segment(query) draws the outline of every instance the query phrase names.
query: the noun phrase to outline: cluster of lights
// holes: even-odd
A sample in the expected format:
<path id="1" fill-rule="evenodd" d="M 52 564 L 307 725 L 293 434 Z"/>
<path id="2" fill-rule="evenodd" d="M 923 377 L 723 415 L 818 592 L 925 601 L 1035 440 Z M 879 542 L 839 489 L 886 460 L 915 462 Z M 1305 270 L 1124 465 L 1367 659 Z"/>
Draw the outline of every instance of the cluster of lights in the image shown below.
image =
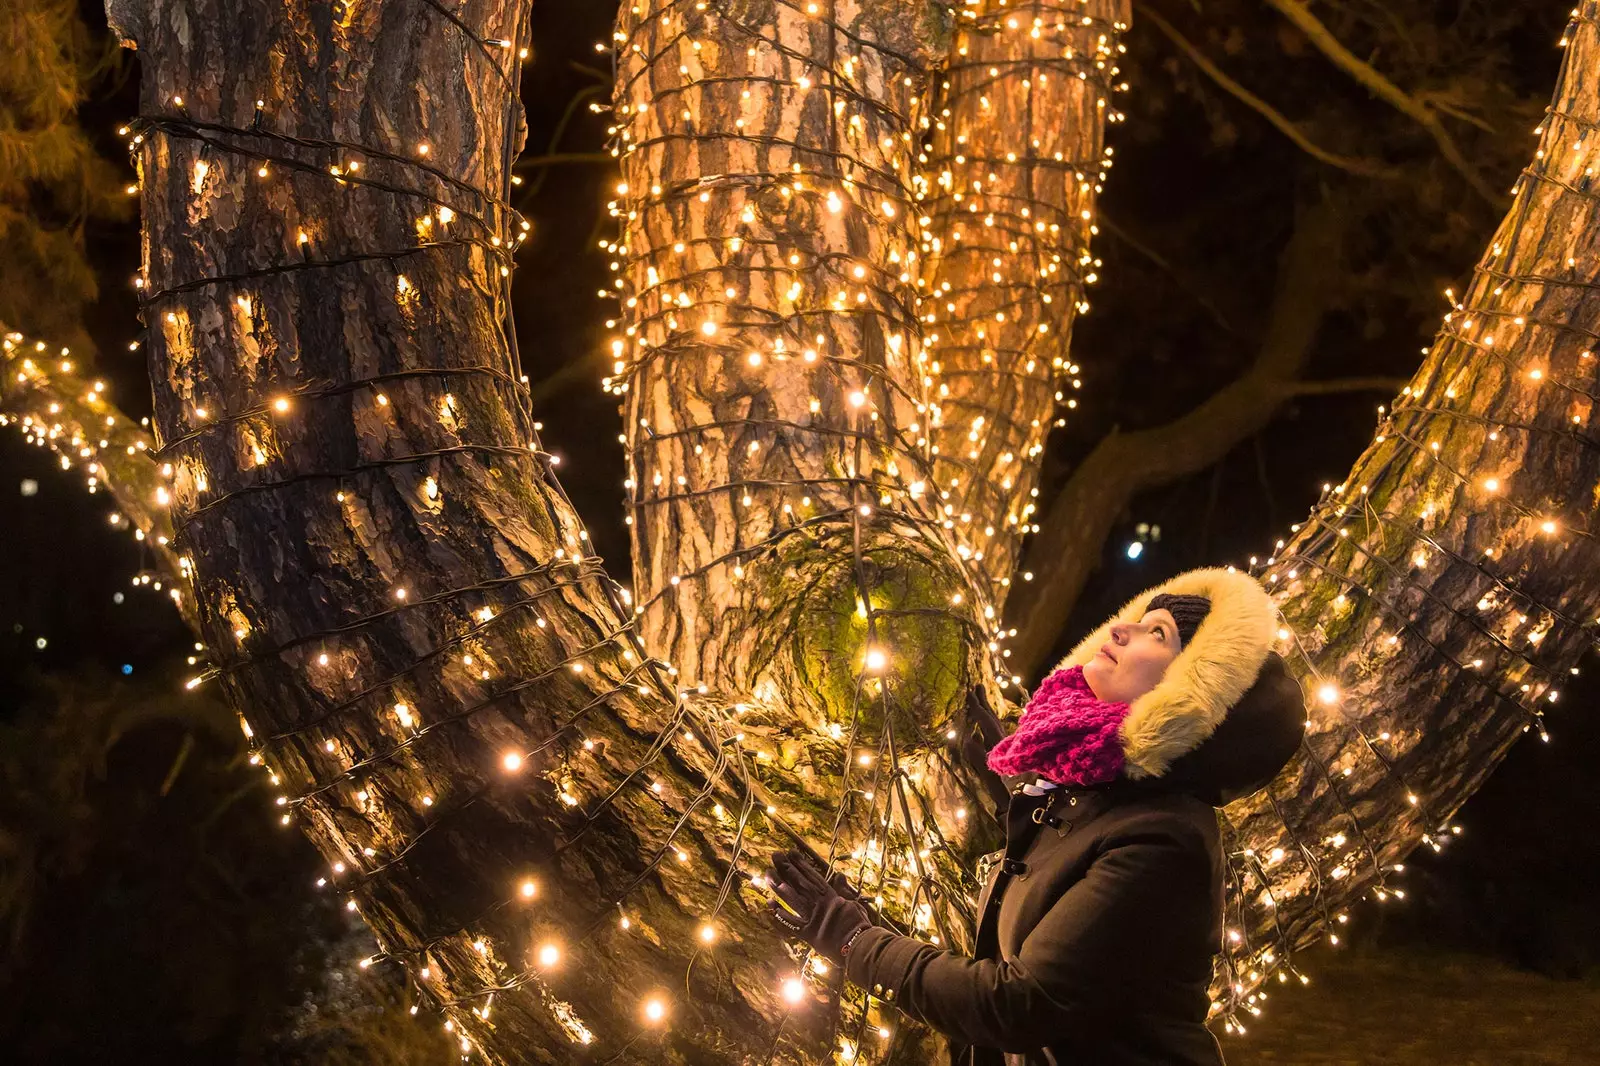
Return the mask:
<path id="1" fill-rule="evenodd" d="M 933 556 L 950 560 L 965 592 L 952 595 L 948 613 L 981 639 L 998 672 L 1004 658 L 981 548 L 967 544 L 950 490 L 935 479 L 938 366 L 925 357 L 920 289 L 928 284 L 924 166 L 924 74 L 889 50 L 829 22 L 831 10 L 807 11 L 826 31 L 808 27 L 780 41 L 781 27 L 748 27 L 688 3 L 625 9 L 614 42 L 619 61 L 613 137 L 623 175 L 610 208 L 622 227 L 617 240 L 602 242 L 614 270 L 613 369 L 604 386 L 620 399 L 628 454 L 628 519 L 640 561 L 633 606 L 645 641 L 686 673 L 761 696 L 760 678 L 739 676 L 739 657 L 707 651 L 680 618 L 692 595 L 699 617 L 738 609 L 758 585 L 751 580 L 787 538 L 825 539 L 831 527 L 849 532 L 837 542 L 853 556 L 859 621 L 865 633 L 855 702 L 842 721 L 813 721 L 817 741 L 851 754 L 838 785 L 841 804 L 866 800 L 865 824 L 907 846 L 854 851 L 862 881 L 908 888 L 891 903 L 944 943 L 948 891 L 928 863 L 950 835 L 966 836 L 965 812 L 930 812 L 924 797 L 907 794 L 949 746 L 913 735 L 899 752 L 890 724 L 896 651 L 883 640 L 883 598 L 859 565 L 873 537 L 923 535 Z M 882 704 L 880 735 L 862 745 L 862 697 Z M 678 536 L 673 530 L 706 527 L 708 514 L 735 539 Z M 700 169 L 707 151 L 721 153 L 720 175 L 708 179 Z M 932 723 L 931 736 L 954 737 L 945 723 Z M 830 117 L 824 130 L 811 121 L 812 110 Z M 774 759 L 758 745 L 757 765 Z"/>
<path id="2" fill-rule="evenodd" d="M 985 565 L 997 604 L 1006 598 L 1024 534 L 1036 531 L 1038 460 L 1051 427 L 1065 424 L 1058 411 L 1075 409 L 1083 378 L 1065 350 L 1074 315 L 1090 310 L 1084 288 L 1097 282 L 1100 263 L 1090 248 L 1095 204 L 1113 157 L 1103 142 L 1106 125 L 1122 118 L 1111 103 L 1112 92 L 1128 88 L 1116 80 L 1127 5 L 1114 0 L 1026 6 L 995 0 L 966 0 L 959 6 L 948 66 L 940 74 L 920 132 L 916 197 L 921 218 L 922 269 L 917 294 L 930 393 L 933 478 L 945 516 L 957 517 L 961 548 Z"/>
<path id="3" fill-rule="evenodd" d="M 1233 839 L 1249 842 L 1232 854 L 1228 953 L 1212 1005 L 1230 1033 L 1246 1032 L 1238 1012 L 1260 1015 L 1267 979 L 1308 981 L 1289 956 L 1317 936 L 1336 946 L 1350 915 L 1329 898 L 1405 899 L 1388 879 L 1405 868 L 1391 859 L 1417 841 L 1438 852 L 1463 831 L 1449 816 L 1492 766 L 1432 765 L 1417 753 L 1440 739 L 1377 726 L 1367 707 L 1384 702 L 1373 691 L 1405 684 L 1457 694 L 1429 718 L 1463 745 L 1475 730 L 1485 750 L 1499 751 L 1521 731 L 1549 740 L 1543 713 L 1600 629 L 1594 602 L 1553 594 L 1594 559 L 1596 530 L 1587 519 L 1597 485 L 1557 478 L 1539 487 L 1552 496 L 1535 504 L 1524 495 L 1538 478 L 1518 478 L 1519 469 L 1595 471 L 1596 335 L 1577 324 L 1600 250 L 1554 220 L 1587 215 L 1600 117 L 1594 96 L 1572 72 L 1599 52 L 1595 4 L 1577 8 L 1560 45 L 1571 49 L 1531 167 L 1516 181 L 1512 208 L 1464 295 L 1447 289 L 1450 308 L 1422 366 L 1392 407 L 1380 407 L 1378 432 L 1344 484 L 1327 484 L 1313 514 L 1264 560 L 1250 559 L 1289 621 L 1278 633 L 1281 649 L 1309 682 L 1308 738 L 1301 759 L 1274 788 L 1227 810 Z M 1324 674 L 1318 663 L 1361 658 L 1364 680 L 1355 692 Z M 1389 820 L 1374 828 L 1357 810 L 1388 812 Z M 1338 589 L 1326 603 L 1317 593 Z"/>
<path id="4" fill-rule="evenodd" d="M 863 528 L 860 520 L 887 509 L 936 533 L 952 554 L 971 566 L 968 573 L 996 572 L 1005 536 L 1026 533 L 1031 510 L 1015 511 L 994 531 L 967 517 L 996 507 L 994 486 L 1004 486 L 1012 501 L 1037 470 L 1031 460 L 1043 438 L 1044 425 L 1031 421 L 1019 438 L 1008 437 L 1019 427 L 999 425 L 995 412 L 1014 410 L 1018 396 L 999 402 L 975 392 L 964 397 L 950 369 L 969 356 L 977 369 L 1028 366 L 1026 380 L 1053 387 L 1078 370 L 1052 355 L 1060 349 L 1039 337 L 1064 337 L 1073 311 L 1083 308 L 1080 285 L 1092 282 L 1093 258 L 1085 258 L 1092 200 L 1109 160 L 1101 157 L 1089 164 L 1060 157 L 997 160 L 979 153 L 975 117 L 992 108 L 1000 90 L 951 87 L 948 113 L 923 112 L 918 92 L 901 92 L 900 83 L 916 72 L 894 70 L 883 56 L 856 40 L 831 64 L 807 64 L 803 73 L 785 71 L 778 99 L 803 105 L 807 93 L 821 91 L 851 153 L 824 168 L 814 160 L 752 180 L 697 181 L 661 189 L 660 156 L 649 154 L 644 129 L 666 130 L 674 106 L 686 110 L 684 138 L 711 136 L 692 127 L 698 113 L 692 94 L 716 92 L 709 62 L 695 66 L 702 50 L 688 18 L 703 5 L 671 5 L 651 19 L 635 18 L 633 32 L 618 31 L 624 74 L 665 60 L 643 48 L 643 26 L 667 35 L 679 30 L 682 83 L 653 99 L 619 94 L 618 152 L 632 181 L 620 188 L 615 210 L 624 223 L 623 238 L 607 247 L 617 258 L 626 324 L 617 341 L 618 367 L 607 387 L 622 397 L 630 416 L 630 471 L 697 470 L 711 438 L 672 423 L 672 412 L 646 408 L 640 384 L 660 361 L 683 357 L 683 335 L 702 337 L 690 351 L 723 359 L 726 372 L 784 373 L 803 403 L 782 426 L 788 432 L 812 431 L 846 443 L 871 442 L 870 455 L 839 478 L 774 479 L 762 476 L 761 461 L 777 448 L 770 432 L 725 449 L 723 477 L 690 484 L 688 475 L 655 500 L 634 494 L 631 521 L 647 506 L 676 494 L 738 489 L 738 504 L 752 521 L 779 510 L 772 502 L 784 493 L 800 492 L 801 515 Z M 1521 388 L 1559 392 L 1564 406 L 1561 422 L 1584 429 L 1593 397 L 1581 382 L 1594 379 L 1592 349 L 1560 361 L 1546 354 L 1535 366 L 1522 367 L 1517 358 L 1519 340 L 1532 340 L 1523 316 L 1496 312 L 1491 298 L 1560 280 L 1516 275 L 1510 268 L 1516 243 L 1497 244 L 1480 276 L 1478 299 L 1464 298 L 1446 318 L 1446 332 L 1403 403 L 1385 415 L 1377 440 L 1434 464 L 1441 477 L 1482 491 L 1488 504 L 1512 511 L 1534 536 L 1590 538 L 1592 532 L 1557 515 L 1534 511 L 1510 497 L 1516 463 L 1487 476 L 1448 466 L 1449 451 L 1415 430 L 1421 418 L 1450 416 L 1426 405 L 1455 397 L 1457 387 L 1439 384 L 1462 371 L 1468 357 L 1496 359 L 1520 375 Z M 1285 841 L 1265 849 L 1247 848 L 1233 858 L 1239 914 L 1229 928 L 1228 979 L 1216 1007 L 1228 1013 L 1228 1031 L 1244 1031 L 1233 1012 L 1238 1006 L 1255 1015 L 1266 994 L 1259 986 L 1275 973 L 1280 982 L 1297 973 L 1288 956 L 1293 947 L 1278 918 L 1294 888 L 1276 894 L 1270 872 L 1301 860 L 1315 887 L 1297 891 L 1324 906 L 1320 878 L 1353 882 L 1363 866 L 1375 870 L 1378 900 L 1405 895 L 1385 883 L 1385 872 L 1401 872 L 1399 864 L 1386 864 L 1340 791 L 1339 779 L 1352 777 L 1354 765 L 1316 762 L 1350 824 L 1350 832 L 1322 833 L 1318 845 L 1309 845 L 1280 809 Z M 886 798 L 884 811 L 870 816 L 885 835 L 854 851 L 863 878 L 876 873 L 875 898 L 881 905 L 890 884 L 913 888 L 895 901 L 924 928 L 943 910 L 918 901 L 935 880 L 924 863 L 945 844 L 933 820 L 913 821 L 908 808 L 893 848 L 890 797 L 906 798 L 905 768 L 913 764 L 910 749 L 897 752 L 891 730 L 874 747 L 859 751 L 854 717 L 845 750 L 856 752 L 855 763 L 875 775 L 861 794 Z M 1370 529 L 1407 532 L 1418 544 L 1414 566 L 1472 567 L 1488 575 L 1484 562 L 1510 550 L 1493 544 L 1471 559 L 1398 517 L 1373 510 L 1364 483 L 1353 499 L 1345 499 L 1345 485 L 1328 495 L 1290 546 L 1280 543 L 1261 571 L 1291 614 L 1296 595 L 1289 589 L 1332 576 L 1331 560 L 1312 560 L 1318 549 L 1360 547 L 1345 523 L 1346 518 L 1368 518 Z M 1080 25 L 1004 15 L 1002 0 L 966 0 L 955 47 L 990 47 L 1009 36 L 1026 49 L 1026 57 L 1002 76 L 1024 80 L 1023 93 L 1045 93 L 1045 87 L 1092 70 L 1103 72 L 1106 86 L 1115 75 L 1116 26 L 1073 55 L 1041 53 L 1038 48 Z M 1524 646 L 1515 646 L 1497 629 L 1482 626 L 1508 658 L 1496 660 L 1523 704 L 1535 705 L 1533 724 L 1540 722 L 1537 700 L 1554 701 L 1559 693 L 1533 662 L 1533 650 L 1574 626 L 1593 625 L 1588 620 L 1567 618 L 1530 603 L 1510 575 L 1493 576 L 1498 593 L 1479 601 L 1480 613 L 1505 608 L 1533 627 L 1523 632 Z M 996 224 L 976 223 L 989 231 L 1028 218 L 1032 226 L 1007 236 L 998 280 L 983 278 L 982 257 L 963 231 L 960 256 L 954 253 L 964 214 L 991 215 L 989 209 L 970 210 L 985 197 L 1005 198 L 1007 182 L 1042 169 L 1065 176 L 1057 201 L 1036 200 L 1013 211 L 995 210 Z M 1280 635 L 1286 650 L 1305 664 L 1313 679 L 1313 718 L 1339 715 L 1338 726 L 1355 732 L 1384 775 L 1400 784 L 1407 803 L 1439 825 L 1382 749 L 1392 738 L 1386 730 L 1369 734 L 1336 681 L 1320 677 L 1313 660 L 1317 655 L 1286 627 Z M 84 418 L 51 407 L 52 420 L 41 418 L 34 400 L 26 414 L 9 416 L 37 441 L 87 462 L 91 491 L 110 481 L 104 457 L 114 438 L 86 431 Z M 1553 108 L 1546 140 L 1538 154 L 1546 169 L 1526 175 L 1518 187 L 1519 205 L 1525 208 L 1538 189 L 1579 176 L 1587 164 L 1570 149 L 1596 133 L 1596 124 Z M 475 1001 L 471 1014 L 486 1023 L 494 991 L 513 988 L 562 963 L 566 951 L 557 940 L 543 939 L 530 949 L 537 966 L 512 975 L 495 989 L 456 998 L 455 1006 Z M 275 395 L 257 410 L 214 417 L 200 404 L 193 411 L 191 436 L 210 426 L 250 422 L 262 416 L 293 416 L 318 397 L 303 391 Z M 41 398 L 52 385 L 42 345 L 27 355 L 20 337 L 5 337 L 6 373 Z M 705 584 L 713 567 L 730 571 L 735 584 L 755 553 L 745 549 L 698 561 L 693 573 L 673 574 L 633 607 L 636 615 L 688 577 Z M 985 637 L 999 667 L 998 642 L 1005 634 L 993 631 L 994 607 L 1005 592 L 1001 589 L 952 597 L 952 606 Z M 701 210 L 739 219 L 735 232 L 699 235 L 654 248 L 650 235 L 686 233 L 681 223 L 667 221 L 674 210 Z M 128 527 L 168 548 L 169 534 L 155 534 L 174 495 L 163 483 L 136 507 L 124 505 Z M 615 634 L 600 647 L 625 647 L 625 657 L 658 682 L 655 687 L 630 670 L 626 684 L 646 694 L 658 691 L 662 669 L 671 678 L 678 670 L 645 657 L 631 634 Z M 442 723 L 423 724 L 422 712 L 408 700 L 389 700 L 390 714 L 404 738 L 394 751 L 348 763 L 373 766 L 411 744 L 418 733 Z M 985 286 L 1014 285 L 1025 293 L 1026 314 L 991 326 L 985 321 Z M 369 847 L 332 865 L 332 880 L 380 872 L 388 860 Z M 877 695 L 890 699 L 883 677 L 893 656 L 887 647 L 869 643 L 860 662 L 863 677 L 878 682 Z M 828 973 L 818 959 L 780 983 L 782 999 L 798 1006 L 807 997 L 806 976 Z M 640 1018 L 650 1026 L 665 1024 L 670 1011 L 667 997 L 655 991 L 640 999 Z M 220 132 L 201 123 L 173 121 L 148 125 L 171 137 L 207 138 Z M 459 206 L 441 204 L 419 219 L 418 231 L 435 233 L 457 221 Z M 800 212 L 818 228 L 805 248 L 775 217 L 785 211 Z M 717 749 L 746 735 L 723 736 L 720 727 L 736 724 L 739 707 L 723 721 L 699 722 L 691 737 L 712 738 Z M 371 169 L 352 155 L 327 170 L 341 184 L 366 182 Z M 1349 577 L 1331 611 L 1349 611 L 1351 599 L 1370 598 L 1382 608 L 1377 591 Z M 829 248 L 832 220 L 872 233 L 865 249 L 856 250 L 854 237 Z M 502 773 L 515 777 L 540 753 L 511 750 L 500 755 Z M 296 169 L 297 157 L 289 153 L 255 160 L 257 176 L 270 179 L 276 168 Z M 197 196 L 216 178 L 217 161 L 198 160 L 189 176 Z M 471 679 L 489 680 L 486 665 L 452 647 L 447 650 Z M 717 917 L 711 914 L 694 932 L 697 950 L 711 949 L 718 940 Z M 418 481 L 421 504 L 436 503 L 447 487 L 436 474 Z M 753 34 L 747 57 L 751 73 L 772 58 L 768 42 Z M 300 797 L 279 796 L 279 805 L 293 810 L 309 797 L 354 781 L 349 773 Z M 1490 442 L 1541 429 L 1504 421 L 1487 432 Z M 494 235 L 492 246 L 507 253 L 498 269 L 504 277 L 519 237 Z M 539 894 L 536 880 L 518 881 L 506 902 L 533 900 Z M 944 417 L 960 403 L 989 404 L 966 423 Z M 185 499 L 193 500 L 206 491 L 204 472 L 190 467 Z M 398 274 L 395 299 L 402 311 L 416 295 L 407 275 Z M 576 539 L 556 553 L 575 568 L 588 557 Z M 192 563 L 175 557 L 168 575 L 182 582 L 193 579 Z M 779 525 L 768 518 L 749 543 L 770 545 Z M 1349 914 L 1329 912 L 1322 916 L 1331 941 Z M 689 693 L 677 691 L 668 697 L 677 707 L 676 721 L 693 718 L 685 704 Z M 859 599 L 869 626 L 876 618 L 871 589 L 862 587 Z M 522 605 L 482 606 L 484 625 Z M 392 590 L 397 610 L 419 605 L 402 585 Z M 459 415 L 448 393 L 437 402 L 441 422 Z M 715 135 L 739 138 L 746 127 L 742 110 L 735 110 L 732 129 Z M 679 450 L 677 467 L 659 461 L 664 440 Z M 862 93 L 860 85 L 874 77 L 891 99 Z M 375 382 L 363 382 L 377 407 L 388 407 L 389 395 L 374 388 Z M 1568 38 L 1581 28 L 1593 37 L 1593 14 L 1575 19 Z M 133 441 L 125 451 L 151 465 L 147 445 Z M 92 388 L 78 403 L 105 406 L 101 388 Z M 1436 841 L 1430 832 L 1424 841 L 1437 849 L 1460 829 L 1452 825 Z M 234 306 L 247 317 L 254 313 L 252 298 L 239 295 Z M 1484 671 L 1483 657 L 1456 663 L 1465 672 Z M 1263 892 L 1244 897 L 1244 876 L 1260 881 Z M 379 801 L 372 790 L 362 787 L 353 797 L 362 805 Z M 481 936 L 472 942 L 480 956 L 499 955 Z M 662 847 L 682 865 L 691 861 L 683 847 Z M 241 642 L 252 639 L 252 628 L 244 621 L 233 630 Z M 422 983 L 435 979 L 432 965 L 412 969 Z M 56 373 L 56 384 L 70 380 L 70 362 L 63 360 Z M 646 78 L 621 77 L 618 84 L 634 92 Z M 559 791 L 564 805 L 584 803 L 563 785 Z M 491 218 L 467 214 L 467 223 L 494 228 Z M 1060 229 L 1037 230 L 1047 210 Z M 837 425 L 805 416 L 821 414 L 826 406 L 829 418 L 845 416 Z M 747 425 L 771 430 L 780 419 L 752 420 Z M 1391 633 L 1378 647 L 1395 650 L 1401 636 Z M 971 287 L 958 293 L 956 279 L 946 289 L 943 278 L 966 279 Z M 577 674 L 586 665 L 576 659 L 558 665 Z M 4 396 L 9 411 L 23 406 L 9 389 Z M 782 139 L 767 137 L 766 147 L 781 156 Z M 303 248 L 316 242 L 302 228 L 296 242 Z M 258 466 L 271 463 L 272 448 L 262 446 Z M 430 145 L 417 143 L 415 158 L 428 158 Z M 258 750 L 253 760 L 279 781 Z M 426 953 L 395 952 L 392 956 L 426 960 Z M 455 1033 L 463 1019 L 458 1009 L 447 1026 Z M 1413 626 L 1403 631 L 1410 639 L 1426 640 Z M 180 311 L 165 324 L 183 330 Z M 436 805 L 433 794 L 418 799 L 424 809 Z M 1574 429 L 1573 438 L 1586 448 L 1594 445 Z M 652 795 L 663 794 L 658 778 L 647 787 Z M 626 932 L 632 923 L 624 912 L 617 926 Z M 1555 173 L 1557 167 L 1577 167 L 1578 175 Z M 1107 108 L 1103 94 L 1094 96 L 1096 110 Z M 176 476 L 169 464 L 160 475 L 169 482 Z M 859 358 L 864 352 L 878 352 L 879 362 Z M 509 40 L 478 42 L 509 49 Z M 572 1033 L 589 1033 L 574 1017 Z M 793 501 L 784 501 L 782 514 L 793 515 Z M 792 139 L 787 146 L 797 157 L 804 154 Z M 890 103 L 900 108 L 898 117 L 885 114 Z M 95 417 L 116 418 L 108 406 Z M 854 1054 L 859 1042 L 843 1038 Z M 890 879 L 891 868 L 909 875 Z M 1495 319 L 1493 333 L 1480 324 Z M 643 489 L 630 478 L 629 492 Z M 968 73 L 984 61 L 974 57 Z M 131 479 L 145 487 L 152 478 Z M 316 662 L 329 665 L 325 651 Z M 695 22 L 703 34 L 709 23 Z M 719 802 L 717 817 L 728 814 Z"/>

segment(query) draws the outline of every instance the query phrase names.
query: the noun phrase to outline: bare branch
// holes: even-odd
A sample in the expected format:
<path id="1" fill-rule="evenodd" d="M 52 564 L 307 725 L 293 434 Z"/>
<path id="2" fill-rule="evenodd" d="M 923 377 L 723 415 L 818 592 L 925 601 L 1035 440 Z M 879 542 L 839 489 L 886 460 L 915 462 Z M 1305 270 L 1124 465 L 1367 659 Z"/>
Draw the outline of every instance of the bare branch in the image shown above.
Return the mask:
<path id="1" fill-rule="evenodd" d="M 1505 200 L 1465 158 L 1438 118 L 1425 103 L 1409 95 L 1373 67 L 1353 54 L 1298 0 L 1267 0 L 1270 4 L 1297 27 L 1334 63 L 1375 95 L 1415 121 L 1432 135 L 1443 156 L 1468 182 L 1473 189 L 1489 203 L 1500 206 Z"/>
<path id="2" fill-rule="evenodd" d="M 1122 227 L 1110 216 L 1102 214 L 1099 221 L 1100 227 L 1116 240 L 1125 244 L 1155 265 L 1165 273 L 1200 307 L 1204 310 L 1221 329 L 1230 334 L 1238 334 L 1238 330 L 1212 298 L 1201 290 L 1195 279 L 1181 271 L 1162 254 Z"/>
<path id="3" fill-rule="evenodd" d="M 1324 380 L 1288 382 L 1281 387 L 1285 396 L 1302 396 L 1325 395 L 1363 391 L 1386 392 L 1395 393 L 1405 386 L 1407 379 L 1381 376 L 1371 376 Z"/>
<path id="4" fill-rule="evenodd" d="M 1392 180 L 1400 176 L 1400 172 L 1377 161 L 1343 156 L 1324 149 L 1315 144 L 1290 120 L 1266 102 L 1235 81 L 1213 63 L 1153 9 L 1142 7 L 1141 13 L 1186 54 L 1199 69 L 1225 90 L 1265 118 L 1304 152 L 1322 162 L 1362 176 Z"/>
<path id="5" fill-rule="evenodd" d="M 1100 554 L 1101 546 L 1130 500 L 1140 492 L 1204 469 L 1223 458 L 1238 442 L 1256 433 L 1294 392 L 1318 328 L 1329 306 L 1329 283 L 1339 267 L 1334 253 L 1341 221 L 1332 205 L 1322 201 L 1302 214 L 1282 257 L 1279 285 L 1255 363 L 1247 373 L 1171 423 L 1130 433 L 1114 433 L 1102 440 L 1053 500 L 1027 553 L 1027 569 L 1034 574 L 1020 614 L 1007 620 L 1020 631 L 1011 644 L 1011 668 L 1025 677 L 1042 664 Z"/>
<path id="6" fill-rule="evenodd" d="M 540 156 L 530 157 L 517 162 L 517 170 L 544 168 L 557 165 L 592 163 L 614 163 L 615 159 L 609 153 L 601 152 L 576 152 L 572 153 L 552 153 Z"/>

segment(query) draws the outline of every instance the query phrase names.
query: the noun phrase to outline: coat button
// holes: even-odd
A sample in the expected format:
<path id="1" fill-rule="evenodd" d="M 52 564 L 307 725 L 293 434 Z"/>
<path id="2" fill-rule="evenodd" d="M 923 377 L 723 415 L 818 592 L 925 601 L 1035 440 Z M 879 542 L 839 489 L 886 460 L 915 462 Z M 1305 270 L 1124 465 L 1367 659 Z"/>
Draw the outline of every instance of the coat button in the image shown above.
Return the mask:
<path id="1" fill-rule="evenodd" d="M 885 993 L 883 998 L 887 1001 L 892 1001 L 894 998 L 894 990 L 890 989 Z"/>
<path id="2" fill-rule="evenodd" d="M 883 987 L 880 982 L 873 985 L 873 993 L 880 996 L 883 992 Z"/>

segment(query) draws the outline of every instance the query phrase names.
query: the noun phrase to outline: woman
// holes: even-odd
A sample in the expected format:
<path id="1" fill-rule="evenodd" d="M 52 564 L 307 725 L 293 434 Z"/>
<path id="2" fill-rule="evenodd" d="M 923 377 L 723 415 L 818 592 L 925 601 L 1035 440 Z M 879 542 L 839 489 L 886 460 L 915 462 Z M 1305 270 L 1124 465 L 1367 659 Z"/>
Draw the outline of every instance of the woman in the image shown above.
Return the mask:
<path id="1" fill-rule="evenodd" d="M 1276 628 L 1276 610 L 1258 582 L 1241 572 L 1211 568 L 1186 572 L 1134 599 L 1068 654 L 1033 694 L 1014 733 L 994 746 L 987 761 L 1007 788 L 1007 848 L 983 887 L 974 955 L 969 958 L 878 926 L 840 873 L 826 879 L 799 850 L 775 856 L 773 918 L 838 964 L 853 982 L 950 1037 L 957 1066 L 1216 1066 L 1224 1060 L 1206 1022 L 1214 954 L 1223 946 L 1224 863 L 1215 809 L 1266 785 L 1292 757 L 1303 737 L 1305 710 L 1299 686 L 1270 647 Z"/>

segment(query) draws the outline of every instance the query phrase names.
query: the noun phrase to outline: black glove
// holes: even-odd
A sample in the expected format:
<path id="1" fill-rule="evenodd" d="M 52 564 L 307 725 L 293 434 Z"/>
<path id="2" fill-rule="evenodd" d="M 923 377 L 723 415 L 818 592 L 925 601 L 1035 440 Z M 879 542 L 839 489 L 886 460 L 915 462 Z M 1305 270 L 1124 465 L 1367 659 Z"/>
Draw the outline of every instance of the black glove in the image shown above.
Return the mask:
<path id="1" fill-rule="evenodd" d="M 785 931 L 810 944 L 817 952 L 837 965 L 842 965 L 844 960 L 843 946 L 860 930 L 874 924 L 872 915 L 845 881 L 842 872 L 826 879 L 804 852 L 794 849 L 775 854 L 772 860 L 773 869 L 767 876 L 778 899 L 768 903 L 768 909 L 775 923 Z"/>

